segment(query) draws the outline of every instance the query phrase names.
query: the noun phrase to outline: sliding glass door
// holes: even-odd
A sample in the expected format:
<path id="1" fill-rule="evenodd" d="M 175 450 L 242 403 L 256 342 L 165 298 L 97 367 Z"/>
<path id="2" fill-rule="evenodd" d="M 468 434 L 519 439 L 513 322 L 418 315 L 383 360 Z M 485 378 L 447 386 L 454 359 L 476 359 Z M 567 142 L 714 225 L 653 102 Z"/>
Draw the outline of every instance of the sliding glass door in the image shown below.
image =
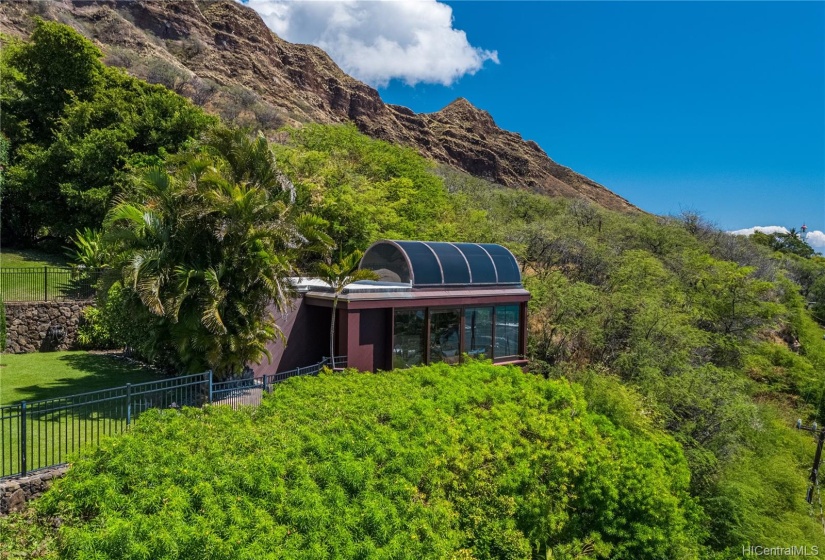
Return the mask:
<path id="1" fill-rule="evenodd" d="M 425 363 L 425 345 L 426 313 L 424 309 L 405 310 L 395 310 L 394 319 L 393 364 L 393 368 L 404 368 Z"/>
<path id="2" fill-rule="evenodd" d="M 463 354 L 475 359 L 492 359 L 496 361 L 505 361 L 520 357 L 520 337 L 521 321 L 519 304 L 497 305 L 499 306 L 414 309 L 398 309 L 394 310 L 393 335 L 393 368 L 403 368 L 426 363 L 444 362 L 451 364 L 459 363 Z"/>
<path id="3" fill-rule="evenodd" d="M 442 362 L 456 365 L 460 360 L 461 352 L 460 319 L 460 309 L 432 309 L 430 313 L 430 334 L 429 363 Z"/>
<path id="4" fill-rule="evenodd" d="M 520 320 L 519 305 L 503 305 L 495 307 L 495 334 L 494 357 L 497 360 L 513 357 L 517 357 L 519 353 L 519 340 Z"/>
<path id="5" fill-rule="evenodd" d="M 492 343 L 493 307 L 475 307 L 473 308 L 466 308 L 464 314 L 464 352 L 473 358 L 480 359 L 487 359 L 492 358 Z"/>

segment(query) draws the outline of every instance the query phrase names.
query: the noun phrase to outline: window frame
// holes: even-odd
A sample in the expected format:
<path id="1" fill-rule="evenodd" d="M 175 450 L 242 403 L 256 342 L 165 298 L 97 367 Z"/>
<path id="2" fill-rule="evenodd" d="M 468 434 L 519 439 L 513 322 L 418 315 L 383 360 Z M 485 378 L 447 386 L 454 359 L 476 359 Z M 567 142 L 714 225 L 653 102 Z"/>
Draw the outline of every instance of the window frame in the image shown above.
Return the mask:
<path id="1" fill-rule="evenodd" d="M 424 338 L 424 359 L 420 365 L 429 365 L 442 362 L 434 362 L 430 361 L 431 347 L 431 311 L 459 311 L 459 364 L 465 363 L 466 347 L 464 334 L 466 327 L 466 309 L 481 308 L 491 309 L 491 350 L 492 356 L 486 356 L 494 363 L 504 363 L 524 359 L 524 355 L 519 352 L 523 348 L 522 341 L 526 334 L 524 330 L 525 324 L 523 315 L 526 309 L 522 302 L 506 302 L 504 303 L 425 306 L 405 307 L 392 307 L 391 333 L 389 350 L 391 355 L 390 364 L 395 368 L 394 354 L 396 345 L 396 313 L 403 312 L 424 311 L 424 328 L 422 334 Z M 517 332 L 516 343 L 517 353 L 504 356 L 496 356 L 497 321 L 498 317 L 497 308 L 504 306 L 515 306 L 517 310 Z"/>

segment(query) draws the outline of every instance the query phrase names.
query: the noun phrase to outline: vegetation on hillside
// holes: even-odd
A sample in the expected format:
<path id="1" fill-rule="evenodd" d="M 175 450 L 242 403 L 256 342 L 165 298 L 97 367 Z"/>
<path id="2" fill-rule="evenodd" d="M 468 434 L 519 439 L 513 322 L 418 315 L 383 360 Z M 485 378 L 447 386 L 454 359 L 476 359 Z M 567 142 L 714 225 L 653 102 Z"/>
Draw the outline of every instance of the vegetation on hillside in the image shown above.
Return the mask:
<path id="1" fill-rule="evenodd" d="M 370 139 L 359 133 L 354 126 L 331 126 L 309 125 L 299 130 L 288 129 L 289 139 L 286 145 L 274 145 L 278 165 L 290 178 L 297 188 L 297 205 L 329 222 L 329 234 L 340 254 L 345 255 L 355 250 L 364 250 L 371 242 L 380 238 L 401 239 L 456 239 L 459 223 L 467 220 L 463 209 L 451 199 L 439 177 L 433 174 L 431 164 L 413 150 Z"/>
<path id="2" fill-rule="evenodd" d="M 295 274 L 295 262 L 306 252 L 325 250 L 329 239 L 319 228 L 325 225 L 321 219 L 300 213 L 293 203 L 293 187 L 276 171 L 267 142 L 262 136 L 253 141 L 240 131 L 214 130 L 201 149 L 169 159 L 166 167 L 152 167 L 137 181 L 134 194 L 115 205 L 106 216 L 102 251 L 108 255 L 107 264 L 114 273 L 103 291 L 117 290 L 120 299 L 115 319 L 127 317 L 129 324 L 139 326 L 139 331 L 124 329 L 127 344 L 149 360 L 192 372 L 212 369 L 219 378 L 239 372 L 246 363 L 262 360 L 267 343 L 279 335 L 273 316 L 266 309 L 271 305 L 284 312 L 290 304 L 290 287 L 286 279 Z"/>
<path id="3" fill-rule="evenodd" d="M 114 197 L 128 189 L 127 172 L 132 166 L 161 161 L 165 154 L 177 152 L 187 140 L 201 133 L 216 120 L 183 98 L 158 85 L 151 85 L 128 76 L 123 70 L 106 67 L 100 61 L 101 54 L 97 48 L 68 26 L 40 20 L 27 43 L 4 37 L 1 61 L 3 78 L 0 82 L 0 111 L 3 115 L 2 146 L 8 145 L 7 162 L 2 195 L 3 210 L 2 237 L 5 245 L 27 245 L 48 242 L 60 248 L 77 229 L 99 226 Z"/>
<path id="4" fill-rule="evenodd" d="M 519 369 L 474 363 L 455 368 L 441 365 L 375 375 L 352 372 L 289 380 L 257 409 L 235 413 L 225 407 L 145 413 L 130 435 L 107 442 L 74 467 L 36 507 L 43 517 L 59 516 L 63 521 L 58 546 L 64 558 L 104 557 L 169 559 L 186 558 L 460 558 L 499 559 L 535 557 L 570 558 L 580 555 L 621 559 L 693 557 L 697 550 L 697 510 L 687 492 L 689 474 L 682 453 L 673 439 L 655 430 L 629 430 L 589 410 L 579 390 L 566 383 L 523 374 Z"/>
<path id="5" fill-rule="evenodd" d="M 82 557 L 94 546 L 121 546 L 138 554 L 144 536 L 155 547 L 209 546 L 219 558 L 231 541 L 252 557 L 264 542 L 287 557 L 310 556 L 335 542 L 352 554 L 477 557 L 552 557 L 734 558 L 746 544 L 792 543 L 825 546 L 818 515 L 804 501 L 813 443 L 791 427 L 797 417 L 825 422 L 825 262 L 795 235 L 742 238 L 727 235 L 690 213 L 677 217 L 616 214 L 588 204 L 504 188 L 429 163 L 413 151 L 366 138 L 353 127 L 312 125 L 284 132 L 278 145 L 215 125 L 204 134 L 194 126 L 174 148 L 138 150 L 109 168 L 115 202 L 82 224 L 98 229 L 76 237 L 88 262 L 98 259 L 113 272 L 94 323 L 109 342 L 128 345 L 159 363 L 194 369 L 209 366 L 227 374 L 262 356 L 261 344 L 274 334 L 264 309 L 267 298 L 284 301 L 283 276 L 361 250 L 380 237 L 502 242 L 518 255 L 531 294 L 529 352 L 533 377 L 478 364 L 454 370 L 437 368 L 296 381 L 274 395 L 260 413 L 189 412 L 161 415 L 148 425 L 175 443 L 167 449 L 149 427 L 79 463 L 59 494 L 51 493 L 39 511 L 74 520 L 59 536 L 65 554 Z M 422 495 L 386 476 L 385 438 L 419 442 L 396 459 L 406 482 L 419 485 L 422 472 L 428 489 Z M 398 386 L 399 409 L 420 412 L 370 419 Z M 21 174 L 34 169 L 15 139 L 9 151 Z M 64 222 L 37 231 L 73 232 L 75 216 L 64 212 Z M 437 447 L 443 439 L 447 462 L 437 465 L 425 442 Z M 183 452 L 206 453 L 197 465 L 183 466 Z M 241 490 L 237 507 L 229 507 L 222 489 Z M 138 476 L 129 474 L 137 456 L 148 457 Z M 507 431 L 531 419 L 541 424 L 538 429 Z M 275 418 L 296 429 L 264 429 Z M 51 146 L 51 139 L 32 136 L 29 145 Z M 163 475 L 175 483 L 140 486 Z M 265 504 L 264 496 L 276 500 L 281 510 Z M 66 31 L 39 26 L 40 33 Z"/>

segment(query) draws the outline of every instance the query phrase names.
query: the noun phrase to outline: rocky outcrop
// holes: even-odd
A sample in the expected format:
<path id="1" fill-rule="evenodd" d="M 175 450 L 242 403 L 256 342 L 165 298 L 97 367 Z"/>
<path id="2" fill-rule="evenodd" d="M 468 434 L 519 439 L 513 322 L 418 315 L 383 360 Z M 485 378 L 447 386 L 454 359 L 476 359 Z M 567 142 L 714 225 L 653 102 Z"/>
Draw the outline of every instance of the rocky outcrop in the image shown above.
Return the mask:
<path id="1" fill-rule="evenodd" d="M 503 185 L 559 196 L 584 198 L 616 211 L 637 211 L 636 207 L 601 185 L 553 161 L 535 142 L 523 140 L 518 134 L 500 129 L 490 115 L 461 98 L 436 113 L 417 114 L 407 108 L 385 104 L 376 90 L 347 75 L 318 47 L 288 43 L 272 33 L 254 11 L 232 0 L 197 1 L 193 0 L 67 0 L 48 2 L 37 0 L 30 2 L 7 2 L 0 5 L 0 31 L 23 37 L 31 29 L 31 14 L 66 22 L 99 43 L 111 62 L 131 69 L 130 56 L 149 57 L 161 66 L 150 71 L 164 74 L 166 83 L 203 106 L 235 119 L 250 111 L 260 113 L 261 103 L 275 112 L 272 122 L 297 124 L 305 122 L 333 123 L 351 121 L 369 136 L 416 148 L 422 155 Z M 215 93 L 209 84 L 220 84 L 224 89 Z"/>

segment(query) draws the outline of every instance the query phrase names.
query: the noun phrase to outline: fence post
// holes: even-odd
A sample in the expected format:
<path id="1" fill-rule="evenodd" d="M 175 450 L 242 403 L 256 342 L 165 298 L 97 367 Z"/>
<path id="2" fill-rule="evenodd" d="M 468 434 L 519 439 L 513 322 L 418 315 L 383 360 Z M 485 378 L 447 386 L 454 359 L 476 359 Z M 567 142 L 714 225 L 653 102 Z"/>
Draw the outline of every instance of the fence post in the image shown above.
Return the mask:
<path id="1" fill-rule="evenodd" d="M 44 301 L 48 301 L 48 267 L 44 265 Z"/>
<path id="2" fill-rule="evenodd" d="M 132 407 L 131 398 L 131 383 L 126 383 L 126 424 L 128 428 L 131 422 L 131 405 Z"/>
<path id="3" fill-rule="evenodd" d="M 213 395 L 213 371 L 210 369 L 208 372 L 208 403 L 210 404 L 212 403 Z"/>
<path id="4" fill-rule="evenodd" d="M 20 439 L 21 447 L 20 451 L 21 469 L 21 475 L 24 476 L 27 474 L 27 429 L 26 414 L 27 404 L 24 399 L 21 403 L 21 421 L 20 425 L 21 429 L 21 435 Z"/>

